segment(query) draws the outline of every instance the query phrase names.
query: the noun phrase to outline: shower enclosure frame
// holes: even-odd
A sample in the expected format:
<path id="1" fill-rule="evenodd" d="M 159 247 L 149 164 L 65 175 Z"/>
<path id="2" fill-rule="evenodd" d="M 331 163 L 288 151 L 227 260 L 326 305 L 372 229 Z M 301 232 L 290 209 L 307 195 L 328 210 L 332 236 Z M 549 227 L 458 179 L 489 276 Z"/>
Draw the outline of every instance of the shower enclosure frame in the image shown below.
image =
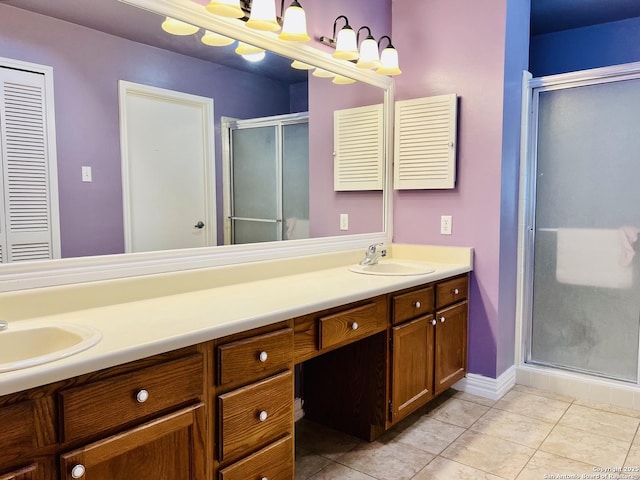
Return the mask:
<path id="1" fill-rule="evenodd" d="M 594 373 L 531 361 L 533 317 L 534 261 L 534 250 L 536 231 L 536 218 L 538 135 L 538 112 L 540 94 L 549 91 L 628 80 L 640 80 L 640 62 L 627 64 L 535 78 L 528 72 L 523 72 L 522 123 L 521 134 L 519 236 L 518 278 L 519 282 L 516 318 L 516 340 L 515 363 L 519 370 L 515 375 L 521 379 L 518 383 L 528 383 L 526 374 L 533 372 L 540 373 L 535 383 L 540 383 L 541 379 L 549 379 L 548 375 L 559 373 L 572 384 L 595 382 L 602 386 L 608 385 L 626 387 L 637 387 L 640 383 L 640 353 L 637 360 L 637 376 L 635 382 L 623 381 Z"/>

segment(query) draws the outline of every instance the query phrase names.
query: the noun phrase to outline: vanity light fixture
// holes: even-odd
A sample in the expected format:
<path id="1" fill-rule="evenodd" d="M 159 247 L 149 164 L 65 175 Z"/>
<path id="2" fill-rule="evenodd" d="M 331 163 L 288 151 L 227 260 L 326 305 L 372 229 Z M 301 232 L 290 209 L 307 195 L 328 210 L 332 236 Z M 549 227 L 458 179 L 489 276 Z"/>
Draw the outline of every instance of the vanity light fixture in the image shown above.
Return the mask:
<path id="1" fill-rule="evenodd" d="M 334 75 L 336 76 L 332 79 L 332 83 L 342 85 L 352 84 L 356 82 L 357 81 L 353 79 L 345 76 L 339 75 Z"/>
<path id="2" fill-rule="evenodd" d="M 359 57 L 356 66 L 363 69 L 373 69 L 381 66 L 378 49 L 378 44 L 371 33 L 371 29 L 368 26 L 364 26 L 359 28 L 356 36 L 357 42 L 360 46 Z M 359 43 L 360 33 L 363 29 L 367 30 L 368 34 L 361 44 Z"/>
<path id="3" fill-rule="evenodd" d="M 199 31 L 199 27 L 190 24 L 167 16 L 161 25 L 162 29 L 168 33 L 181 36 L 191 35 Z"/>
<path id="4" fill-rule="evenodd" d="M 247 60 L 254 62 L 264 59 L 265 55 L 265 50 L 261 48 L 239 41 L 235 51 L 236 54 L 240 55 Z"/>
<path id="5" fill-rule="evenodd" d="M 391 43 L 390 37 L 385 35 L 380 38 L 378 42 L 379 47 L 383 39 L 388 39 L 388 45 L 383 50 L 380 56 L 381 67 L 377 68 L 376 73 L 389 76 L 398 75 L 402 73 L 399 67 L 398 53 L 394 46 Z"/>
<path id="6" fill-rule="evenodd" d="M 300 3 L 296 0 L 293 1 L 283 14 L 283 21 L 282 32 L 278 35 L 278 39 L 295 42 L 307 42 L 311 39 L 307 32 L 306 23 L 306 14 Z M 284 6 L 284 0 L 282 0 L 282 6 Z"/>
<path id="7" fill-rule="evenodd" d="M 321 78 L 332 78 L 336 76 L 336 74 L 334 73 L 321 68 L 315 68 L 313 72 L 312 73 L 313 76 Z"/>
<path id="8" fill-rule="evenodd" d="M 332 56 L 337 59 L 348 60 L 357 60 L 359 57 L 356 34 L 350 25 L 347 16 L 341 15 L 336 18 L 333 27 L 333 37 L 329 38 L 324 36 L 320 36 L 320 41 L 325 44 L 335 48 L 335 52 L 333 52 Z M 340 19 L 344 19 L 345 25 L 338 33 L 336 38 L 337 23 Z"/>
<path id="9" fill-rule="evenodd" d="M 274 0 L 252 0 L 250 16 L 246 24 L 247 27 L 254 29 L 266 31 L 276 31 L 280 29 L 280 25 L 277 21 L 275 4 Z"/>
<path id="10" fill-rule="evenodd" d="M 226 17 L 235 18 L 243 18 L 245 14 L 240 5 L 240 0 L 211 0 L 209 4 L 205 7 L 208 12 L 218 15 Z"/>
<path id="11" fill-rule="evenodd" d="M 291 65 L 292 68 L 300 70 L 310 70 L 314 68 L 316 68 L 315 67 L 306 63 L 302 62 L 298 60 L 294 60 Z"/>
<path id="12" fill-rule="evenodd" d="M 201 42 L 206 45 L 211 46 L 215 46 L 219 47 L 226 46 L 230 45 L 236 41 L 229 37 L 213 32 L 206 30 L 204 35 L 201 38 Z"/>

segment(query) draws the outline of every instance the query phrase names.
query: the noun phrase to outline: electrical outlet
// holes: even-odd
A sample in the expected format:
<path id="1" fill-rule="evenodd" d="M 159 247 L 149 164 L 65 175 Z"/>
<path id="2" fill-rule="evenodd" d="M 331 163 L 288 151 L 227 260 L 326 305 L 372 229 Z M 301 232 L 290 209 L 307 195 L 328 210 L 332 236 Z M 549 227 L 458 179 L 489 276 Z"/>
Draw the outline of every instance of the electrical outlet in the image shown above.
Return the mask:
<path id="1" fill-rule="evenodd" d="M 441 218 L 441 224 L 440 233 L 443 235 L 451 235 L 452 231 L 452 216 L 448 215 L 442 215 Z"/>
<path id="2" fill-rule="evenodd" d="M 340 214 L 340 230 L 342 231 L 346 231 L 349 229 L 349 225 L 348 214 Z"/>

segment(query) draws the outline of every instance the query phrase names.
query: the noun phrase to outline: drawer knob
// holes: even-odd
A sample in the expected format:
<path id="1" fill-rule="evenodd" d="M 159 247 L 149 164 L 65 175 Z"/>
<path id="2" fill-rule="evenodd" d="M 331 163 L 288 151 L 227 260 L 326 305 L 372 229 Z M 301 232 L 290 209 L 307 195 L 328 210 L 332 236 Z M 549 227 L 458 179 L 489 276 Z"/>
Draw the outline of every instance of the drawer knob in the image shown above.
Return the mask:
<path id="1" fill-rule="evenodd" d="M 75 479 L 78 479 L 83 477 L 85 473 L 85 467 L 81 464 L 76 464 L 71 470 L 71 477 Z"/>
<path id="2" fill-rule="evenodd" d="M 415 308 L 419 309 L 421 307 L 421 303 L 420 301 L 416 301 L 414 304 Z"/>
<path id="3" fill-rule="evenodd" d="M 445 322 L 445 317 L 440 317 L 440 322 L 443 323 Z"/>
<path id="4" fill-rule="evenodd" d="M 261 351 L 259 355 L 259 361 L 265 363 L 268 357 L 268 355 L 266 351 Z"/>
<path id="5" fill-rule="evenodd" d="M 357 322 L 353 322 L 351 326 L 352 330 L 356 330 L 360 327 L 359 326 Z"/>
<path id="6" fill-rule="evenodd" d="M 149 397 L 149 393 L 146 389 L 142 389 L 137 392 L 136 397 L 136 401 L 139 403 L 143 403 L 147 401 Z"/>
<path id="7" fill-rule="evenodd" d="M 259 416 L 258 416 L 260 421 L 263 422 L 267 420 L 268 416 L 267 412 L 265 411 L 260 411 Z"/>
<path id="8" fill-rule="evenodd" d="M 434 327 L 436 324 L 437 323 L 435 319 L 433 319 L 432 318 L 431 323 Z"/>
<path id="9" fill-rule="evenodd" d="M 454 288 L 456 289 L 453 289 L 452 293 L 455 295 L 458 295 L 460 293 L 458 288 Z"/>

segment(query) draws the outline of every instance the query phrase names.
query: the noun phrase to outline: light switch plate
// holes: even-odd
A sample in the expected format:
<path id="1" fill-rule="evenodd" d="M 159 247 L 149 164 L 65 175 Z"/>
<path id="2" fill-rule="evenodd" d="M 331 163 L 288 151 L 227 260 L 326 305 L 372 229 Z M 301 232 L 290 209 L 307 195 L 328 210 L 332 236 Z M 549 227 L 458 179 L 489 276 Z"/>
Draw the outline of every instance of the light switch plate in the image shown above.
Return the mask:
<path id="1" fill-rule="evenodd" d="M 83 166 L 81 167 L 82 175 L 82 182 L 92 182 L 92 170 L 90 166 Z"/>
<path id="2" fill-rule="evenodd" d="M 343 231 L 347 231 L 349 228 L 348 214 L 340 214 L 340 230 Z"/>

